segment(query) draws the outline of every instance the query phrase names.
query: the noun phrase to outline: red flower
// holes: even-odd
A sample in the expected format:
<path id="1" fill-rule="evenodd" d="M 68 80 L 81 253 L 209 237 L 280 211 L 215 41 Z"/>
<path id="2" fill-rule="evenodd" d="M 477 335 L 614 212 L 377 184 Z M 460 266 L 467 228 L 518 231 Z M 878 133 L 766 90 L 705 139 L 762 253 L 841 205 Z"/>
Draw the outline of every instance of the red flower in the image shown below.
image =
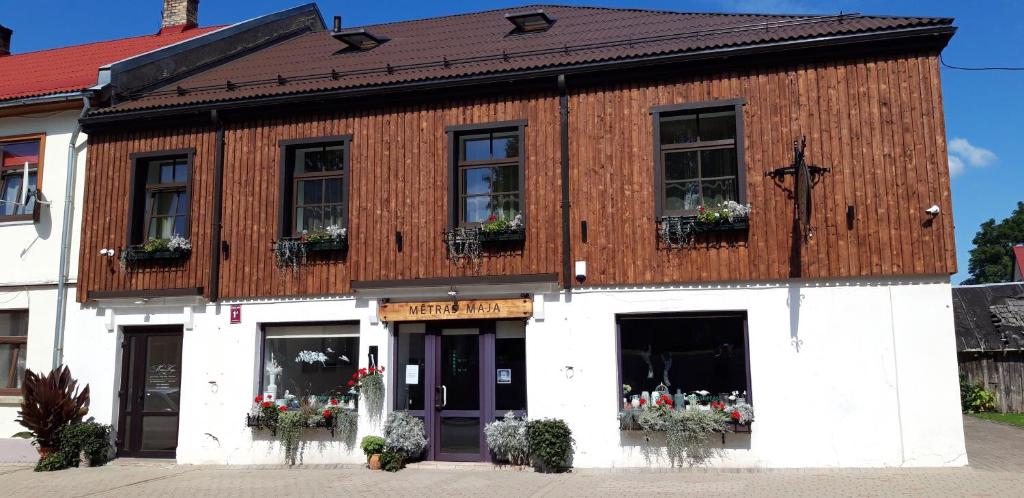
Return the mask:
<path id="1" fill-rule="evenodd" d="M 264 408 L 270 408 L 274 404 L 269 401 L 265 401 L 260 405 Z"/>
<path id="2" fill-rule="evenodd" d="M 704 212 L 705 210 L 704 206 L 702 205 L 700 206 L 699 207 L 699 212 Z"/>
<path id="3" fill-rule="evenodd" d="M 322 414 L 323 417 L 328 418 L 332 415 L 331 411 L 327 409 L 325 409 Z"/>
<path id="4" fill-rule="evenodd" d="M 735 410 L 734 410 L 731 415 L 731 417 L 733 420 L 738 422 L 741 418 L 741 415 L 739 411 Z"/>
<path id="5" fill-rule="evenodd" d="M 367 370 L 366 368 L 360 368 L 358 372 L 359 374 L 364 375 L 366 374 Z"/>
<path id="6" fill-rule="evenodd" d="M 254 400 L 255 403 L 259 403 L 263 401 L 264 397 L 261 395 L 257 396 L 256 396 Z"/>
<path id="7" fill-rule="evenodd" d="M 287 411 L 287 407 L 282 405 L 282 406 L 279 407 L 279 411 L 282 412 Z"/>
<path id="8" fill-rule="evenodd" d="M 497 216 L 494 214 L 492 214 L 488 217 L 487 222 L 492 222 L 497 221 Z"/>
<path id="9" fill-rule="evenodd" d="M 640 405 L 642 406 L 646 404 L 647 400 L 645 399 L 640 399 L 639 402 Z"/>
<path id="10" fill-rule="evenodd" d="M 384 370 L 384 366 L 380 366 L 382 367 L 379 367 L 379 371 L 382 373 L 383 373 L 385 369 Z"/>
<path id="11" fill-rule="evenodd" d="M 271 400 L 269 399 L 273 399 L 273 395 L 271 394 L 267 394 L 266 397 L 266 399 Z"/>
<path id="12" fill-rule="evenodd" d="M 353 387 L 355 383 L 353 380 L 349 380 L 347 383 L 348 388 L 349 387 Z"/>
<path id="13" fill-rule="evenodd" d="M 338 405 L 338 400 L 332 398 L 332 399 L 329 400 L 330 405 L 335 406 L 333 405 Z"/>

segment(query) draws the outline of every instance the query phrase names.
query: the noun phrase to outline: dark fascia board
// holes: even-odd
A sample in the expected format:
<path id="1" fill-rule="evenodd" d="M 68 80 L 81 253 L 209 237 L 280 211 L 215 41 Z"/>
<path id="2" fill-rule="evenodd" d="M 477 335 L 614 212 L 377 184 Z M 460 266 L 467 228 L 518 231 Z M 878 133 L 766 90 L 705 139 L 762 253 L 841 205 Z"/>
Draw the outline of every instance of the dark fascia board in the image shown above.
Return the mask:
<path id="1" fill-rule="evenodd" d="M 133 298 L 154 298 L 203 296 L 203 287 L 195 287 L 193 288 L 177 288 L 138 290 L 110 291 L 91 291 L 87 293 L 90 300 L 122 299 Z"/>
<path id="2" fill-rule="evenodd" d="M 260 46 L 293 33 L 297 29 L 325 29 L 323 18 L 316 4 L 310 3 L 237 23 L 215 31 L 201 35 L 179 43 L 104 66 L 99 69 L 98 83 L 100 87 L 111 84 L 118 93 L 132 92 L 174 79 L 197 68 L 204 68 L 230 58 L 254 46 Z M 131 81 L 131 73 L 144 73 L 148 67 L 162 74 L 159 78 L 146 74 L 138 81 Z M 209 56 L 198 60 L 186 60 L 191 55 L 205 48 L 214 48 Z M 288 27 L 288 19 L 302 26 Z M 267 30 L 271 33 L 260 33 Z"/>
<path id="3" fill-rule="evenodd" d="M 951 26 L 933 26 L 869 33 L 823 37 L 738 47 L 730 47 L 596 62 L 469 76 L 364 87 L 345 88 L 314 93 L 279 95 L 243 100 L 211 102 L 101 114 L 84 117 L 79 121 L 85 126 L 132 119 L 207 112 L 213 109 L 239 109 L 290 104 L 312 100 L 321 101 L 419 91 L 441 88 L 470 86 L 488 83 L 549 77 L 560 75 L 591 74 L 614 70 L 619 71 L 639 67 L 723 59 L 727 58 L 851 46 L 878 42 L 889 43 L 914 39 L 926 41 L 920 48 L 942 50 L 958 28 Z"/>
<path id="4" fill-rule="evenodd" d="M 691 102 L 680 104 L 674 104 L 654 106 L 650 108 L 650 113 L 667 113 L 681 111 L 687 111 L 695 109 L 722 108 L 741 106 L 746 105 L 746 98 L 737 98 L 735 99 L 709 100 L 710 101 Z"/>
<path id="5" fill-rule="evenodd" d="M 350 286 L 357 292 L 361 289 L 381 289 L 396 288 L 449 286 L 483 284 L 521 284 L 544 283 L 558 283 L 558 275 L 554 273 L 543 273 L 539 274 L 503 275 L 480 276 L 423 278 L 400 280 L 352 281 Z"/>

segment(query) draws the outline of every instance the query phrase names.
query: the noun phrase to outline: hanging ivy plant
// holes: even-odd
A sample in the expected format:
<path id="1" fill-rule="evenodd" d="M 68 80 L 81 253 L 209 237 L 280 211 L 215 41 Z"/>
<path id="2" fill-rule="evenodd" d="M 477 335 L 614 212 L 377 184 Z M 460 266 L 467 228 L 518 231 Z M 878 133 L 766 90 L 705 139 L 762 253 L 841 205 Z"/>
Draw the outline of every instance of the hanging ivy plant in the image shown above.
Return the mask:
<path id="1" fill-rule="evenodd" d="M 478 267 L 481 260 L 482 252 L 481 229 L 477 228 L 473 228 L 458 227 L 444 231 L 444 242 L 446 246 L 449 260 L 454 263 L 458 263 L 463 260 L 470 261 L 473 265 Z"/>
<path id="2" fill-rule="evenodd" d="M 306 257 L 306 244 L 298 239 L 285 238 L 277 241 L 273 244 L 273 252 L 276 266 L 282 269 L 291 267 L 294 272 L 298 272 L 299 267 Z"/>
<path id="3" fill-rule="evenodd" d="M 354 448 L 358 431 L 358 413 L 353 411 L 345 410 L 332 411 L 337 433 L 348 451 Z"/>
<path id="4" fill-rule="evenodd" d="M 281 412 L 278 417 L 276 430 L 278 439 L 285 453 L 285 462 L 289 465 L 294 465 L 298 462 L 301 463 L 304 446 L 304 442 L 302 438 L 303 431 L 308 425 L 307 415 L 301 410 Z"/>
<path id="5" fill-rule="evenodd" d="M 363 399 L 367 410 L 367 414 L 370 420 L 379 420 L 383 408 L 385 391 L 384 380 L 384 366 L 378 367 L 362 368 L 354 374 L 349 382 L 350 387 L 361 395 Z"/>

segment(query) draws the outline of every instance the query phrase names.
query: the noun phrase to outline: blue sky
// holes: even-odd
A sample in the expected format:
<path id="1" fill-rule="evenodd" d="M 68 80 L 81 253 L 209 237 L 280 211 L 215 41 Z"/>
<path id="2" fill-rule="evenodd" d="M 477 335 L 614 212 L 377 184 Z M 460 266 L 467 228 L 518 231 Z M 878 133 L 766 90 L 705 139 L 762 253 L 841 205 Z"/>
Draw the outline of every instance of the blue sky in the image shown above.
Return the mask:
<path id="1" fill-rule="evenodd" d="M 1018 200 L 1024 200 L 1024 172 L 1019 165 L 1024 159 L 1024 101 L 1019 94 L 1024 85 L 1024 72 L 970 72 L 942 69 L 947 134 L 950 141 L 954 216 L 960 272 L 953 277 L 954 284 L 966 278 L 968 252 L 979 223 L 990 218 L 1001 219 L 1009 215 Z M 947 63 L 964 66 L 1024 66 L 1024 3 L 1011 0 L 988 0 L 981 2 L 942 0 L 923 1 L 709 0 L 589 0 L 581 2 L 569 0 L 558 3 L 695 11 L 814 13 L 860 12 L 866 14 L 889 14 L 955 17 L 959 31 L 943 54 Z M 0 0 L 0 23 L 15 30 L 12 45 L 14 53 L 150 33 L 158 30 L 162 0 L 108 0 L 84 9 L 81 2 L 38 0 Z M 325 18 L 340 14 L 346 26 L 434 16 L 519 5 L 527 2 L 506 2 L 403 0 L 364 4 L 350 1 L 318 1 Z M 301 4 L 303 0 L 204 0 L 200 7 L 200 20 L 203 25 L 230 23 Z"/>

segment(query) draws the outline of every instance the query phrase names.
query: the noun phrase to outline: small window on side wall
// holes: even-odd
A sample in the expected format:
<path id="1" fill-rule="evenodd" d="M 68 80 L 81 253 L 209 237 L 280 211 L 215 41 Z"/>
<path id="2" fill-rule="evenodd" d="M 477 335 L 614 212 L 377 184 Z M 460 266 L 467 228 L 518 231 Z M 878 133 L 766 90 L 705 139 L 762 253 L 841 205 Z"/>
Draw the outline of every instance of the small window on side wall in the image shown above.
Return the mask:
<path id="1" fill-rule="evenodd" d="M 39 195 L 38 189 L 40 170 L 41 138 L 6 140 L 0 139 L 0 221 L 38 220 L 38 211 L 36 202 Z"/>
<path id="2" fill-rule="evenodd" d="M 134 156 L 134 175 L 131 213 L 129 227 L 128 242 L 130 246 L 150 246 L 154 249 L 166 250 L 172 240 L 176 244 L 184 244 L 189 238 L 191 169 L 194 150 L 138 154 Z"/>
<path id="3" fill-rule="evenodd" d="M 282 202 L 280 228 L 280 237 L 300 237 L 321 233 L 336 236 L 347 229 L 348 207 L 348 169 L 350 137 L 345 136 L 282 142 L 283 165 L 281 191 Z"/>
<path id="4" fill-rule="evenodd" d="M 696 216 L 701 207 L 713 208 L 727 201 L 745 203 L 745 174 L 743 160 L 742 100 L 654 107 L 652 111 L 654 123 L 655 157 L 655 199 L 657 216 Z"/>
<path id="5" fill-rule="evenodd" d="M 28 310 L 5 310 L 0 312 L 0 395 L 20 395 L 26 367 L 27 333 L 28 329 Z"/>

